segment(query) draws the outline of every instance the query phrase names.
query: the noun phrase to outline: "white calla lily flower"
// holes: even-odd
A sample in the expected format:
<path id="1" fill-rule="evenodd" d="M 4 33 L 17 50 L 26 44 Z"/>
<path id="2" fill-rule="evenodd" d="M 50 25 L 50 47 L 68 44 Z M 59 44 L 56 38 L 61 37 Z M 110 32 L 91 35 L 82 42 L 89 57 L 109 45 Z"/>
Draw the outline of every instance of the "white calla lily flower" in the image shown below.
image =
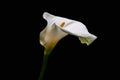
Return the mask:
<path id="1" fill-rule="evenodd" d="M 64 37 L 70 34 L 71 35 L 77 36 L 81 42 L 82 43 L 86 43 L 84 44 L 90 45 L 97 37 L 94 35 L 88 32 L 88 31 L 85 25 L 78 21 L 73 20 L 57 16 L 51 14 L 46 12 L 43 13 L 43 18 L 47 21 L 47 25 L 44 30 L 40 32 L 40 44 L 45 47 L 44 54 L 43 62 L 40 74 L 39 80 L 43 80 L 44 72 L 45 74 L 45 69 L 47 64 L 47 60 L 49 55 L 59 41 Z"/>
<path id="2" fill-rule="evenodd" d="M 53 49 L 56 45 L 61 39 L 69 34 L 73 35 L 78 37 L 81 42 L 82 43 L 86 43 L 84 44 L 90 45 L 97 37 L 94 35 L 88 32 L 88 31 L 85 25 L 82 23 L 78 21 L 73 20 L 61 17 L 53 15 L 47 12 L 44 12 L 43 14 L 43 18 L 47 21 L 47 25 L 45 29 L 44 30 L 40 32 L 40 44 L 44 46 L 45 48 L 45 52 L 43 53 L 48 54 L 53 50 Z"/>

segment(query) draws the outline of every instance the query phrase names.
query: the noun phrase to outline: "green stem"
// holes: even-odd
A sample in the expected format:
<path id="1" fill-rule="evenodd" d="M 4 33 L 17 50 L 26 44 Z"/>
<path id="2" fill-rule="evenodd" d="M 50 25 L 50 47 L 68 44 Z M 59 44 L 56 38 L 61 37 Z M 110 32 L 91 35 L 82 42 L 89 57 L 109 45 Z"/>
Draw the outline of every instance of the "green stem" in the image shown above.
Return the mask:
<path id="1" fill-rule="evenodd" d="M 48 56 L 48 54 L 44 54 L 43 61 L 40 74 L 39 80 L 43 80 L 45 71 L 46 71 L 47 62 L 49 54 Z"/>

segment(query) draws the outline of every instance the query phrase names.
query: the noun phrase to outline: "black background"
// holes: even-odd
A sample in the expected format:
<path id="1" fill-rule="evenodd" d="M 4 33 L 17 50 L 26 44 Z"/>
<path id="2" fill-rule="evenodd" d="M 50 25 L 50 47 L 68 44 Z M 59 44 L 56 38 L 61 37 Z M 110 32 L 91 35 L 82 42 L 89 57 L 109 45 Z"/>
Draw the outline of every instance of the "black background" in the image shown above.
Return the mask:
<path id="1" fill-rule="evenodd" d="M 117 28 L 115 24 L 117 23 L 115 18 L 117 18 L 116 15 L 117 15 L 115 6 L 111 6 L 115 3 L 110 3 L 102 1 L 94 2 L 96 1 L 79 1 L 81 2 L 71 1 L 66 2 L 64 1 L 47 1 L 37 2 L 26 2 L 20 5 L 19 4 L 19 8 L 15 9 L 15 13 L 13 15 L 15 14 L 14 23 L 15 27 L 13 29 L 12 34 L 11 34 L 13 38 L 12 37 L 11 44 L 7 47 L 11 47 L 10 52 L 12 49 L 12 54 L 9 54 L 10 56 L 12 55 L 13 59 L 12 61 L 10 60 L 8 65 L 10 70 L 13 70 L 8 72 L 9 75 L 12 72 L 16 74 L 11 76 L 17 78 L 15 79 L 30 80 L 38 80 L 43 58 L 44 47 L 39 44 L 39 34 L 45 27 L 47 23 L 42 17 L 42 16 L 44 12 L 48 12 L 54 15 L 76 20 L 81 22 L 85 24 L 90 32 L 98 37 L 90 46 L 84 45 L 86 44 L 81 44 L 78 38 L 74 36 L 70 35 L 67 36 L 61 40 L 59 42 L 52 52 L 48 59 L 48 63 L 44 78 L 44 80 L 73 79 L 102 79 L 115 78 L 115 76 L 118 58 L 117 57 L 118 51 L 117 53 L 116 46 L 118 41 L 117 37 Z M 15 68 L 15 72 L 13 71 Z M 13 47 L 10 46 L 12 45 Z"/>

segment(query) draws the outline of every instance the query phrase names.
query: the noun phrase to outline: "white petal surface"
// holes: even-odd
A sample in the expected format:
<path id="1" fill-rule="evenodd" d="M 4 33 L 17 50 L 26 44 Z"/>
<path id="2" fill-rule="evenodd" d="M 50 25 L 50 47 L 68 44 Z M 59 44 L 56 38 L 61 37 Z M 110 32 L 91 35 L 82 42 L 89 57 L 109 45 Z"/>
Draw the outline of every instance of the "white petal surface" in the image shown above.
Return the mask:
<path id="1" fill-rule="evenodd" d="M 55 23 L 56 25 L 57 26 L 62 30 L 65 32 L 70 33 L 68 34 L 74 35 L 78 37 L 80 38 L 78 39 L 82 42 L 80 43 L 87 43 L 85 44 L 90 45 L 97 37 L 94 35 L 88 32 L 88 31 L 85 25 L 80 22 L 72 20 L 68 22 L 65 21 L 65 20 L 61 20 L 66 23 L 63 27 L 60 26 L 59 21 Z"/>
<path id="2" fill-rule="evenodd" d="M 54 23 L 52 26 L 47 26 L 40 34 L 40 40 L 41 46 L 42 44 L 45 48 L 45 52 L 46 51 L 45 53 L 48 53 L 49 52 L 50 53 L 56 45 L 58 42 L 60 40 L 67 35 L 68 35 L 68 34 L 62 31 L 57 27 L 56 27 Z"/>

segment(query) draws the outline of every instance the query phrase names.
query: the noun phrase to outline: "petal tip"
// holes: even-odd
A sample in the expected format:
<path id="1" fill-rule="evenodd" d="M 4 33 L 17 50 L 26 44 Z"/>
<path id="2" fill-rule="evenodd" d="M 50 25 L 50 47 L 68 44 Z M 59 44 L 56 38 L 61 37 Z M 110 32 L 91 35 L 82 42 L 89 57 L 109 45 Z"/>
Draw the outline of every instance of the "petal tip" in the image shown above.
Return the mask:
<path id="1" fill-rule="evenodd" d="M 87 46 L 88 46 L 94 42 L 97 38 L 97 36 L 93 35 L 86 37 L 79 37 L 79 41 L 80 40 L 82 44 L 87 44 Z"/>
<path id="2" fill-rule="evenodd" d="M 55 17 L 53 15 L 47 12 L 44 12 L 43 14 L 43 18 L 47 20 L 47 19 Z"/>

